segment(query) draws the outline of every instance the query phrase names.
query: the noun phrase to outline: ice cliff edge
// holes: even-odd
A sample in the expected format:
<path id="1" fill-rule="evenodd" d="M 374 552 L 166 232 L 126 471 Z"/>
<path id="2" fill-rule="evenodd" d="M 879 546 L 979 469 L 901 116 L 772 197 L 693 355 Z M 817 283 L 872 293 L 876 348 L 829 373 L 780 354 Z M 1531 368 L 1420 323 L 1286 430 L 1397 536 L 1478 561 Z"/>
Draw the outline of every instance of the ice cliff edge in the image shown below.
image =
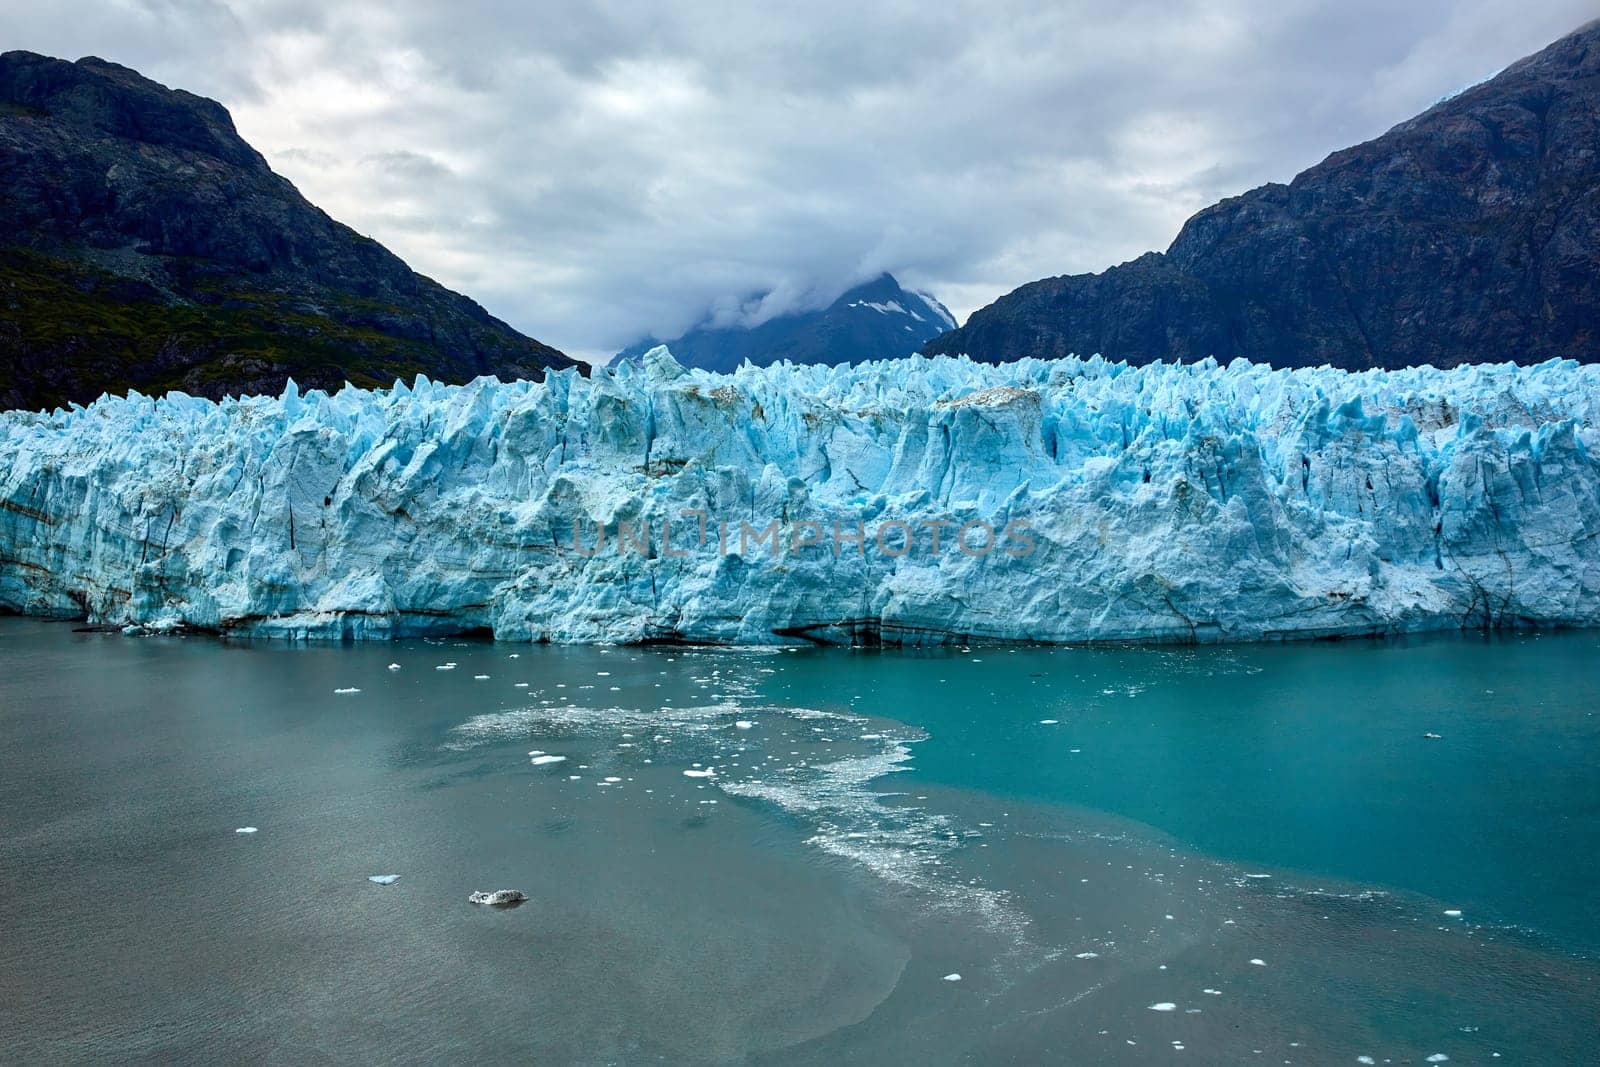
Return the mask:
<path id="1" fill-rule="evenodd" d="M 638 366 L 584 378 L 565 370 L 540 382 L 399 385 L 215 402 L 186 396 L 109 398 L 64 413 L 0 415 L 0 607 L 27 613 L 87 616 L 91 621 L 299 637 L 379 637 L 488 629 L 504 640 L 924 643 L 984 638 L 1033 641 L 1266 639 L 1484 626 L 1600 623 L 1600 367 L 1563 362 L 1396 371 L 1275 370 L 1245 362 L 1129 367 L 1096 359 L 985 365 L 940 356 L 843 367 L 746 367 L 728 376 L 684 371 L 660 348 Z"/>

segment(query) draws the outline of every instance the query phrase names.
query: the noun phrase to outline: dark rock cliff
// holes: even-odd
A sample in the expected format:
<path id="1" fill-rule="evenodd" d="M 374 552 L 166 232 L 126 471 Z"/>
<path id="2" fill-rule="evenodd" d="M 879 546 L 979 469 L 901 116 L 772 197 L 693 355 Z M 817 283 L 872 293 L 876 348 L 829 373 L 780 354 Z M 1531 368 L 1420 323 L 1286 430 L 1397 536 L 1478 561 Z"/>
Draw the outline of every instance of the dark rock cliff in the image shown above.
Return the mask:
<path id="1" fill-rule="evenodd" d="M 203 396 L 279 391 L 290 375 L 304 387 L 337 388 L 345 381 L 372 386 L 421 373 L 442 381 L 463 381 L 480 374 L 528 378 L 575 363 L 559 351 L 522 335 L 471 300 L 415 273 L 382 246 L 330 218 L 306 200 L 237 134 L 226 109 L 214 101 L 166 88 L 125 67 L 90 57 L 73 63 L 25 52 L 0 54 L 0 407 L 36 408 L 92 399 L 104 391 L 180 389 Z"/>
<path id="2" fill-rule="evenodd" d="M 994 362 L 1093 354 L 1140 363 L 1158 360 L 1244 357 L 1283 366 L 1330 364 L 1350 369 L 1568 357 L 1588 362 L 1600 360 L 1600 22 L 1595 22 L 1367 143 L 1335 153 L 1286 185 L 1269 184 L 1208 208 L 1190 219 L 1165 254 L 1153 253 L 1098 274 L 1056 277 L 1028 284 L 973 314 L 965 326 L 934 339 L 924 349 Z"/>

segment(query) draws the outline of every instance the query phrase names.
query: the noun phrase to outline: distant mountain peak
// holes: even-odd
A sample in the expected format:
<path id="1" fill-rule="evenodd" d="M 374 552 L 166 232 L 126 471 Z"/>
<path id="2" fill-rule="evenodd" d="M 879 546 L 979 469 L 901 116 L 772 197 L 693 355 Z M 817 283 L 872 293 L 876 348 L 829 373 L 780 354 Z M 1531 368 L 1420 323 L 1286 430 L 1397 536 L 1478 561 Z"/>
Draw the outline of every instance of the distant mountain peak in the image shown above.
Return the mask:
<path id="1" fill-rule="evenodd" d="M 932 296 L 904 289 L 887 271 L 847 290 L 824 308 L 781 315 L 752 326 L 715 326 L 705 323 L 670 341 L 649 337 L 615 355 L 610 365 L 639 360 L 647 351 L 664 343 L 682 365 L 727 373 L 747 361 L 760 367 L 785 360 L 796 363 L 834 365 L 908 356 L 926 341 L 955 326 L 953 315 Z"/>
<path id="2" fill-rule="evenodd" d="M 929 294 L 903 289 L 892 275 L 886 272 L 877 278 L 852 288 L 835 301 L 833 307 L 860 308 L 884 314 L 904 314 L 919 322 L 929 322 L 942 330 L 955 328 L 956 324 L 954 317 L 944 306 Z"/>

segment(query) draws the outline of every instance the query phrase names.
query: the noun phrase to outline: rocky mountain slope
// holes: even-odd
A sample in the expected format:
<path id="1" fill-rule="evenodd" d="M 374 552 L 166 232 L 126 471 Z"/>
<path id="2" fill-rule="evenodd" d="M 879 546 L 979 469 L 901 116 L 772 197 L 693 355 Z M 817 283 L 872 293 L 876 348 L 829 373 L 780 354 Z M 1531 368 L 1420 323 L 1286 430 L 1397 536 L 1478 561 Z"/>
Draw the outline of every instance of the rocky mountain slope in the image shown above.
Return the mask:
<path id="1" fill-rule="evenodd" d="M 179 389 L 206 396 L 280 391 L 290 375 L 305 386 L 380 385 L 419 373 L 460 382 L 480 374 L 537 378 L 548 368 L 574 365 L 558 351 L 520 334 L 469 299 L 413 272 L 395 255 L 312 206 L 238 135 L 225 108 L 211 100 L 166 88 L 125 67 L 91 57 L 73 63 L 25 52 L 0 54 L 0 407 L 37 408 L 91 400 L 104 391 Z"/>
<path id="2" fill-rule="evenodd" d="M 729 373 L 747 360 L 761 367 L 784 360 L 799 364 L 835 365 L 901 357 L 915 353 L 924 342 L 955 326 L 954 317 L 933 297 L 904 290 L 891 274 L 885 273 L 874 280 L 852 288 L 824 309 L 776 317 L 753 327 L 698 327 L 666 344 L 684 366 Z M 662 341 L 650 338 L 619 353 L 611 362 L 635 361 Z"/>
<path id="3" fill-rule="evenodd" d="M 924 348 L 929 353 L 966 353 L 989 362 L 1095 353 L 1127 361 L 1244 357 L 1280 366 L 1395 367 L 1560 357 L 1600 361 L 1600 22 L 1594 22 L 1368 143 L 1335 153 L 1286 185 L 1269 184 L 1206 209 L 1190 219 L 1165 254 L 1152 253 L 1099 274 L 1050 278 L 1024 286 L 972 315 L 966 326 L 935 339 Z"/>

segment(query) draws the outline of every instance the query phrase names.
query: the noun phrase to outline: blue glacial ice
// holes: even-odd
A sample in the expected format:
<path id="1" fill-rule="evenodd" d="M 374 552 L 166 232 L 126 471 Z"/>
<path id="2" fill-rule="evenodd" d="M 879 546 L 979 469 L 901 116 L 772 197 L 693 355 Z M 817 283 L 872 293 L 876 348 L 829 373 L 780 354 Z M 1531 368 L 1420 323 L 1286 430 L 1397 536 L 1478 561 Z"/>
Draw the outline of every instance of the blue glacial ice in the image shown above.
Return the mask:
<path id="1" fill-rule="evenodd" d="M 941 357 L 839 367 L 778 365 L 721 376 L 683 370 L 660 348 L 637 366 L 531 382 L 409 386 L 212 402 L 187 396 L 104 398 L 85 409 L 0 415 L 0 608 L 158 630 L 185 627 L 254 635 L 375 638 L 484 629 L 512 641 L 892 642 L 1272 639 L 1484 626 L 1591 625 L 1600 620 L 1600 367 L 1557 362 L 1398 371 L 1275 370 L 1245 362 L 1129 367 L 1097 359 L 988 365 Z"/>

